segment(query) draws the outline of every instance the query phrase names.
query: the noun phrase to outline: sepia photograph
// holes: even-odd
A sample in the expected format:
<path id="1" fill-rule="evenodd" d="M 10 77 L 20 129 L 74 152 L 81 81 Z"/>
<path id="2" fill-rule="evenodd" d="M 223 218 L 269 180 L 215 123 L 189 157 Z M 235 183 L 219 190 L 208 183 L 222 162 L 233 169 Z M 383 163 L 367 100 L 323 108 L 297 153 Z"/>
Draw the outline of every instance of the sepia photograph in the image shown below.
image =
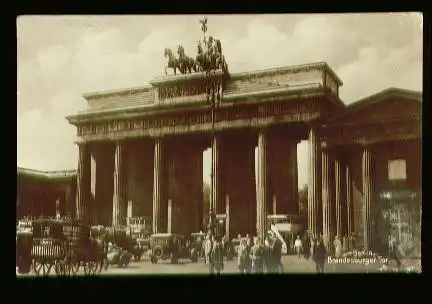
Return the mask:
<path id="1" fill-rule="evenodd" d="M 17 18 L 17 184 L 16 211 L 16 276 L 20 278 L 146 275 L 219 275 L 373 273 L 421 273 L 423 29 L 422 12 L 396 13 L 185 15 L 22 15 Z"/>

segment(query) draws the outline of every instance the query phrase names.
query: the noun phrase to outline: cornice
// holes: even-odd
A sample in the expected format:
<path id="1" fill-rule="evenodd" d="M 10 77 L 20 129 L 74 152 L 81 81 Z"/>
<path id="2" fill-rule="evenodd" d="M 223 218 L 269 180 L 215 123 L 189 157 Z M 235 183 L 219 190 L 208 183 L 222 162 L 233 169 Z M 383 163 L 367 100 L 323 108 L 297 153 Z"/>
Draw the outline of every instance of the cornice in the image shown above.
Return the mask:
<path id="1" fill-rule="evenodd" d="M 36 177 L 44 179 L 53 180 L 63 179 L 67 179 L 76 177 L 77 173 L 77 170 L 73 170 L 51 171 L 42 171 L 25 168 L 18 167 L 17 170 L 17 176 L 23 176 Z"/>

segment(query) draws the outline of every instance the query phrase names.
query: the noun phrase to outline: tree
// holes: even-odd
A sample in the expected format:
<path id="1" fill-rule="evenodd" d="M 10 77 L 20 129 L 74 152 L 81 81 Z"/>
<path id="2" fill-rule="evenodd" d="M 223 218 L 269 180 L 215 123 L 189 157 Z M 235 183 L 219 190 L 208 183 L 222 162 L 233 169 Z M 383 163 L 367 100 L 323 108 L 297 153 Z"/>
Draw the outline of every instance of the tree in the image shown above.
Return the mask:
<path id="1" fill-rule="evenodd" d="M 203 193 L 204 197 L 203 201 L 204 205 L 204 213 L 206 216 L 210 207 L 211 191 L 211 186 L 208 184 L 204 182 L 203 187 Z"/>
<path id="2" fill-rule="evenodd" d="M 300 215 L 306 215 L 308 211 L 308 185 L 306 184 L 304 184 L 302 188 L 299 191 L 298 200 L 299 198 L 299 211 Z"/>

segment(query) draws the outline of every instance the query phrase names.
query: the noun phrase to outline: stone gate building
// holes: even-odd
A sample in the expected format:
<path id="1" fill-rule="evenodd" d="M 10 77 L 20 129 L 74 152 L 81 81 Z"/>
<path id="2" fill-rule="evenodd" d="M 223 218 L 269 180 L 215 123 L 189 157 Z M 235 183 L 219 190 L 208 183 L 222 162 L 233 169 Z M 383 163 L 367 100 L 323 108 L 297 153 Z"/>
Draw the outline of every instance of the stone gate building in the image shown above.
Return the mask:
<path id="1" fill-rule="evenodd" d="M 42 216 L 47 216 L 52 217 L 56 216 L 56 211 L 63 215 L 68 214 L 72 214 L 75 208 L 76 188 L 76 178 L 77 174 L 76 170 L 54 171 L 41 171 L 18 167 L 17 170 L 17 191 L 16 214 L 17 219 L 27 216 L 37 217 Z"/>
<path id="2" fill-rule="evenodd" d="M 266 216 L 271 213 L 276 200 L 276 214 L 298 214 L 297 145 L 301 140 L 309 140 L 308 229 L 314 233 L 323 233 L 326 243 L 335 236 L 355 232 L 366 248 L 372 247 L 374 204 L 381 192 L 407 188 L 418 190 L 421 186 L 420 167 L 421 149 L 421 94 L 397 89 L 390 89 L 348 106 L 339 99 L 339 88 L 343 83 L 325 62 L 304 65 L 243 73 L 231 74 L 212 123 L 211 107 L 207 104 L 205 82 L 202 73 L 161 77 L 150 82 L 150 86 L 117 91 L 85 94 L 90 109 L 67 118 L 77 129 L 79 152 L 76 211 L 79 218 L 105 224 L 119 225 L 124 223 L 128 206 L 132 206 L 134 216 L 152 216 L 154 232 L 167 232 L 168 208 L 172 215 L 170 225 L 172 232 L 186 234 L 203 229 L 202 217 L 209 211 L 203 209 L 203 151 L 211 146 L 214 154 L 213 207 L 217 213 L 225 213 L 225 203 L 229 200 L 230 215 L 229 236 L 254 232 L 263 237 L 267 229 Z M 406 175 L 396 177 L 397 183 L 389 179 L 386 173 L 389 168 L 401 175 L 404 167 Z M 258 146 L 258 173 L 255 177 L 254 148 Z"/>

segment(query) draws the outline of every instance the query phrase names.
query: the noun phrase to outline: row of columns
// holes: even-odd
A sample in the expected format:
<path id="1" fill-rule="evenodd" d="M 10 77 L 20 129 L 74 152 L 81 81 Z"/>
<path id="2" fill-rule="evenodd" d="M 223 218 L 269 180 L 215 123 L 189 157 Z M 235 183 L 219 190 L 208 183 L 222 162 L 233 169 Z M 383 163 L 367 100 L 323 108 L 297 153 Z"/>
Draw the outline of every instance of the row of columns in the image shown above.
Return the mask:
<path id="1" fill-rule="evenodd" d="M 112 215 L 111 224 L 116 227 L 125 223 L 127 199 L 133 199 L 141 201 L 146 201 L 141 197 L 132 196 L 135 191 L 129 193 L 127 186 L 132 189 L 136 186 L 141 188 L 145 185 L 132 185 L 127 182 L 131 168 L 139 164 L 133 161 L 139 161 L 139 153 L 143 153 L 141 157 L 147 157 L 153 154 L 153 175 L 152 188 L 153 192 L 151 196 L 153 209 L 152 214 L 152 226 L 154 233 L 166 232 L 168 223 L 181 230 L 197 229 L 201 228 L 202 217 L 194 213 L 202 213 L 202 206 L 197 206 L 197 211 L 189 213 L 194 215 L 194 219 L 187 224 L 179 221 L 172 223 L 167 221 L 167 199 L 172 199 L 166 194 L 166 190 L 173 196 L 172 207 L 173 218 L 184 209 L 195 208 L 191 203 L 202 199 L 202 193 L 197 190 L 201 185 L 194 186 L 195 180 L 199 177 L 202 184 L 202 160 L 199 156 L 202 152 L 199 145 L 194 146 L 189 150 L 189 146 L 180 152 L 180 147 L 171 144 L 168 148 L 162 138 L 157 138 L 154 143 L 154 153 L 149 151 L 132 154 L 132 150 L 126 152 L 126 143 L 121 141 L 115 143 L 114 153 L 110 154 L 108 145 L 102 148 L 94 146 L 90 147 L 86 144 L 79 144 L 79 160 L 77 180 L 76 215 L 78 219 L 88 222 L 99 222 L 102 218 L 107 225 L 107 219 L 103 217 L 97 217 L 97 213 L 101 213 L 105 206 L 100 205 L 110 199 L 112 200 Z M 96 190 L 93 199 L 91 195 L 91 158 L 94 153 L 96 161 Z M 192 181 L 186 179 L 186 171 L 194 174 Z M 105 193 L 111 191 L 106 187 L 111 184 L 112 197 L 106 197 Z M 131 146 L 139 150 L 141 146 L 131 142 Z M 103 161 L 108 160 L 107 154 L 113 155 L 109 163 Z M 137 171 L 146 170 L 141 167 L 133 171 Z M 129 180 L 132 184 L 135 180 Z M 168 182 L 170 187 L 165 186 Z"/>
<path id="2" fill-rule="evenodd" d="M 322 234 L 324 243 L 328 249 L 332 248 L 332 243 L 336 234 L 340 237 L 346 234 L 349 235 L 354 232 L 353 221 L 352 175 L 350 163 L 344 163 L 342 158 L 333 150 L 327 147 L 320 147 L 320 142 L 316 134 L 316 130 L 312 128 L 309 133 L 309 175 L 308 198 L 308 230 L 315 235 Z M 370 250 L 372 243 L 372 230 L 371 207 L 373 196 L 373 169 L 372 152 L 370 146 L 364 146 L 362 152 L 362 184 L 363 200 L 362 205 L 363 239 L 363 244 L 364 250 Z"/>
<path id="3" fill-rule="evenodd" d="M 308 230 L 315 234 L 322 234 L 328 247 L 335 234 L 342 236 L 345 229 L 348 234 L 353 231 L 352 215 L 353 211 L 350 167 L 339 159 L 334 159 L 331 151 L 325 148 L 321 150 L 319 141 L 315 129 L 311 128 L 309 134 L 309 171 L 308 204 Z M 256 222 L 257 236 L 264 237 L 268 228 L 266 224 L 268 211 L 272 198 L 269 197 L 268 136 L 267 131 L 261 130 L 258 136 L 258 160 Z M 90 165 L 91 159 L 89 147 L 84 144 L 79 144 L 79 163 L 78 167 L 76 207 L 77 217 L 88 222 L 88 208 L 87 201 L 90 190 Z M 124 156 L 124 145 L 120 142 L 116 142 L 114 157 L 113 194 L 113 225 L 119 225 L 125 216 L 123 207 L 126 202 L 124 166 L 122 160 Z M 154 147 L 153 222 L 153 231 L 156 233 L 164 230 L 162 203 L 164 199 L 162 187 L 163 157 L 163 147 L 161 139 L 156 139 Z M 370 248 L 371 240 L 371 220 L 372 184 L 372 154 L 369 148 L 365 147 L 362 156 L 363 188 L 363 204 L 364 244 L 365 248 Z M 212 206 L 213 210 L 218 210 L 216 202 L 220 201 L 218 187 L 221 182 L 219 163 L 221 141 L 216 137 L 212 144 L 213 154 L 213 197 Z M 342 224 L 345 217 L 347 220 L 346 227 Z"/>

